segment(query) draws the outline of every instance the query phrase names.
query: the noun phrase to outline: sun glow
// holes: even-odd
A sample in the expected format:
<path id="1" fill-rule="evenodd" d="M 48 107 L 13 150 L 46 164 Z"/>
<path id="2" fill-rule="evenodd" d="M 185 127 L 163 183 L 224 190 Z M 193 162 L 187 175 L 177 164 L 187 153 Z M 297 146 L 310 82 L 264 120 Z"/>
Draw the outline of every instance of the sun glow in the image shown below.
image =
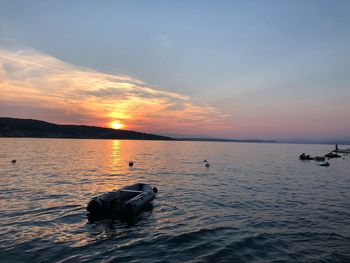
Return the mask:
<path id="1" fill-rule="evenodd" d="M 113 121 L 109 123 L 109 126 L 114 129 L 122 129 L 124 126 L 125 125 L 117 121 Z"/>
<path id="2" fill-rule="evenodd" d="M 0 46 L 0 106 L 1 112 L 7 112 L 19 117 L 41 119 L 58 123 L 73 123 L 81 125 L 89 125 L 107 127 L 115 129 L 127 129 L 155 133 L 171 132 L 180 134 L 191 133 L 200 127 L 202 132 L 206 132 L 226 129 L 230 132 L 231 128 L 224 121 L 225 117 L 214 108 L 208 105 L 195 103 L 188 96 L 154 88 L 139 80 L 125 75 L 117 75 L 107 74 L 89 69 L 83 68 L 61 61 L 55 58 L 29 48 L 24 48 L 17 51 L 4 49 Z"/>

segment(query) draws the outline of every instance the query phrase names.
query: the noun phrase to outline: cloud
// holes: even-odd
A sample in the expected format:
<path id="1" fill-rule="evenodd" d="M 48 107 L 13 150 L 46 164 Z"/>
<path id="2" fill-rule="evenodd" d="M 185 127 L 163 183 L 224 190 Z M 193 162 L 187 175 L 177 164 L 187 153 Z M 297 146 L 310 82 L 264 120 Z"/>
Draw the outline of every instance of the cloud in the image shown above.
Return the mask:
<path id="1" fill-rule="evenodd" d="M 225 123 L 226 116 L 209 105 L 196 103 L 185 95 L 158 89 L 148 85 L 142 81 L 125 75 L 115 75 L 103 73 L 90 69 L 76 66 L 59 60 L 53 57 L 31 49 L 12 50 L 6 49 L 0 49 L 0 108 L 3 115 L 31 118 L 35 118 L 62 123 L 72 123 L 105 126 L 112 120 L 118 120 L 125 124 L 125 128 L 151 132 L 170 132 L 191 133 L 199 130 L 208 131 L 228 127 Z"/>

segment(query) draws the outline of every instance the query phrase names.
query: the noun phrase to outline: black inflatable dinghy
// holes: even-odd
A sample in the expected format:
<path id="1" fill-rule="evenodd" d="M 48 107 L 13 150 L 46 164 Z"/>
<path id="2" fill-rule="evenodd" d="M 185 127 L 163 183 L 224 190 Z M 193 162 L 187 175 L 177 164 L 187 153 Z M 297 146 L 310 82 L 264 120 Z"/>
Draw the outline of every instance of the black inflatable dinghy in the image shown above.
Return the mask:
<path id="1" fill-rule="evenodd" d="M 132 216 L 136 214 L 146 206 L 153 201 L 158 191 L 157 188 L 147 184 L 138 183 L 133 185 L 127 186 L 120 189 L 109 192 L 98 196 L 93 198 L 88 204 L 86 208 L 88 212 L 88 217 L 89 221 L 93 221 L 98 220 L 103 218 L 123 216 Z"/>

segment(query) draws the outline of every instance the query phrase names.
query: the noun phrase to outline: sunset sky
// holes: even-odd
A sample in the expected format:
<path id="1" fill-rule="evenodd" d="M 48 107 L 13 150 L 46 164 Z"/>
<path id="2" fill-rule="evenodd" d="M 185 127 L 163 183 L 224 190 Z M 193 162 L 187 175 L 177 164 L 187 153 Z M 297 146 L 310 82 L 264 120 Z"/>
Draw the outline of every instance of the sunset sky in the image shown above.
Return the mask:
<path id="1" fill-rule="evenodd" d="M 333 0 L 285 1 L 141 1 L 30 1 L 0 0 L 0 116 L 38 119 L 63 124 L 83 124 L 126 129 L 167 135 L 233 138 L 289 139 L 350 139 L 350 1 Z"/>

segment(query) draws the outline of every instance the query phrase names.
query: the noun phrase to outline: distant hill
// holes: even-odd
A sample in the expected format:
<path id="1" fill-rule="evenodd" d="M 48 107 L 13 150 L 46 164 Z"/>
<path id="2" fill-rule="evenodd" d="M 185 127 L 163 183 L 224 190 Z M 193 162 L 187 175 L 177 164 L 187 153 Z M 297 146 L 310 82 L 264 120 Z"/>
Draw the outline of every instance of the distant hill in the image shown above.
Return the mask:
<path id="1" fill-rule="evenodd" d="M 175 140 L 184 141 L 203 141 L 220 142 L 240 142 L 257 143 L 276 143 L 278 142 L 274 140 L 270 140 L 252 139 L 229 139 L 211 138 L 179 138 Z"/>
<path id="2" fill-rule="evenodd" d="M 144 140 L 174 140 L 169 137 L 150 134 L 126 130 L 119 130 L 92 126 L 78 125 L 60 125 L 43 121 L 30 119 L 24 119 L 0 117 L 0 137 L 24 137 L 47 138 L 71 138 L 94 139 L 121 139 Z"/>

